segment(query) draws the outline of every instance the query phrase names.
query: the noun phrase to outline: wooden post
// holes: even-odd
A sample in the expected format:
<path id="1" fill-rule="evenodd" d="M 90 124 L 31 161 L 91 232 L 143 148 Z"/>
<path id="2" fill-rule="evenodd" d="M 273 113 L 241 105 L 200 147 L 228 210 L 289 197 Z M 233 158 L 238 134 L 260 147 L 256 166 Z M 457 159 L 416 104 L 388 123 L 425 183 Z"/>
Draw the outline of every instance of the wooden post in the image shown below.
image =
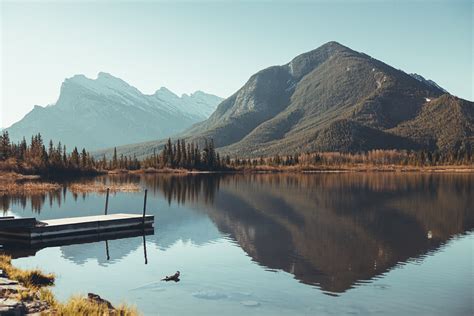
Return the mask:
<path id="1" fill-rule="evenodd" d="M 108 209 L 109 193 L 109 188 L 107 188 L 106 197 L 105 211 L 105 215 L 107 215 Z"/>
<path id="2" fill-rule="evenodd" d="M 149 263 L 148 262 L 147 255 L 146 243 L 145 234 L 145 230 L 143 230 L 143 242 L 144 252 L 145 264 Z"/>
<path id="3" fill-rule="evenodd" d="M 146 209 L 147 197 L 147 189 L 145 189 L 144 201 L 143 212 L 143 218 L 142 220 L 144 226 L 145 220 Z"/>
<path id="4" fill-rule="evenodd" d="M 111 260 L 110 259 L 109 248 L 108 244 L 108 240 L 105 241 L 106 247 L 106 253 L 107 261 Z"/>

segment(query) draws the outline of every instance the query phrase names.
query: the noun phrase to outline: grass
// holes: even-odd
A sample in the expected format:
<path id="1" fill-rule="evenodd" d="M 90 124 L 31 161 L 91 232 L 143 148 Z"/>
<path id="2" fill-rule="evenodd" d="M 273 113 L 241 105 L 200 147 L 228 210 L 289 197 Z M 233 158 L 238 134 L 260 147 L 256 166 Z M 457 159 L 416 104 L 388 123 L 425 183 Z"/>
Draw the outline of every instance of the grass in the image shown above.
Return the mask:
<path id="1" fill-rule="evenodd" d="M 305 165 L 297 165 L 291 166 L 273 165 L 237 166 L 235 172 L 254 173 L 273 173 L 282 172 L 295 173 L 318 172 L 335 172 L 339 171 L 344 172 L 474 172 L 474 167 L 471 165 L 453 165 L 431 166 L 420 166 L 404 165 L 390 164 L 384 165 L 348 163 L 344 163 L 340 164 L 313 165 L 309 164 Z"/>
<path id="2" fill-rule="evenodd" d="M 37 194 L 46 193 L 60 189 L 61 187 L 60 185 L 55 183 L 41 182 L 24 182 L 24 183 L 13 181 L 2 181 L 0 184 L 0 195 L 15 194 L 23 195 L 28 194 Z"/>
<path id="3" fill-rule="evenodd" d="M 0 255 L 0 268 L 8 277 L 10 279 L 17 281 L 24 286 L 29 289 L 37 289 L 46 286 L 50 286 L 54 284 L 55 278 L 54 274 L 46 274 L 37 269 L 27 270 L 18 269 L 11 264 L 11 257 L 6 255 Z"/>
<path id="4" fill-rule="evenodd" d="M 120 192 L 137 192 L 141 190 L 141 187 L 138 185 L 133 183 L 115 184 L 108 184 L 97 182 L 92 183 L 74 183 L 69 186 L 69 190 L 74 193 L 92 193 L 90 192 L 104 193 L 108 190 L 106 189 L 109 188 L 111 193 Z"/>
<path id="5" fill-rule="evenodd" d="M 11 257 L 0 253 L 0 269 L 3 270 L 9 279 L 17 281 L 27 289 L 16 293 L 3 293 L 4 297 L 14 296 L 18 299 L 24 302 L 29 302 L 36 301 L 45 302 L 50 309 L 42 311 L 41 314 L 66 316 L 105 315 L 136 316 L 140 314 L 134 306 L 129 306 L 125 304 L 121 304 L 112 309 L 107 303 L 89 299 L 88 297 L 81 295 L 77 295 L 72 297 L 64 303 L 58 301 L 52 292 L 48 287 L 54 285 L 55 277 L 53 274 L 46 274 L 37 269 L 28 270 L 24 270 L 14 267 L 11 262 Z"/>
<path id="6" fill-rule="evenodd" d="M 113 310 L 110 310 L 109 306 L 105 303 L 100 303 L 93 301 L 82 295 L 77 295 L 72 297 L 65 303 L 59 303 L 54 306 L 53 315 L 69 316 L 70 315 L 109 315 L 132 316 L 139 315 L 139 313 L 135 307 L 128 306 L 124 304 L 120 305 Z"/>
<path id="7" fill-rule="evenodd" d="M 23 180 L 27 179 L 28 180 L 38 179 L 41 177 L 37 175 L 25 175 L 13 172 L 5 172 L 0 170 L 0 181 L 8 181 L 19 180 Z"/>

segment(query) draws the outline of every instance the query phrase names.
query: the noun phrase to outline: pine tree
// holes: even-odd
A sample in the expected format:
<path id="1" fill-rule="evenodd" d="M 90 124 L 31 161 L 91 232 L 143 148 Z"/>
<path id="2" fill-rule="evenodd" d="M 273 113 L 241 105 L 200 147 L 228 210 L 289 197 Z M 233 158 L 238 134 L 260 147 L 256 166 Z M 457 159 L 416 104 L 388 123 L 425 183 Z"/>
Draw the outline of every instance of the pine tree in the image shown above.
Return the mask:
<path id="1" fill-rule="evenodd" d="M 182 160 L 181 145 L 180 140 L 178 139 L 175 151 L 176 151 L 176 159 L 175 166 L 178 167 L 182 167 L 181 162 L 182 164 L 181 158 Z"/>
<path id="2" fill-rule="evenodd" d="M 86 168 L 88 163 L 87 154 L 86 150 L 85 149 L 85 148 L 82 149 L 81 158 L 81 166 L 82 168 Z"/>
<path id="3" fill-rule="evenodd" d="M 5 160 L 11 157 L 11 145 L 8 131 L 3 131 L 2 135 L 0 137 L 0 160 Z"/>
<path id="4" fill-rule="evenodd" d="M 76 146 L 71 154 L 71 159 L 70 157 L 71 164 L 73 167 L 78 168 L 80 163 L 80 159 L 79 154 L 77 147 Z"/>
<path id="5" fill-rule="evenodd" d="M 118 167 L 117 152 L 116 147 L 114 147 L 114 150 L 112 162 L 112 168 L 115 169 Z"/>

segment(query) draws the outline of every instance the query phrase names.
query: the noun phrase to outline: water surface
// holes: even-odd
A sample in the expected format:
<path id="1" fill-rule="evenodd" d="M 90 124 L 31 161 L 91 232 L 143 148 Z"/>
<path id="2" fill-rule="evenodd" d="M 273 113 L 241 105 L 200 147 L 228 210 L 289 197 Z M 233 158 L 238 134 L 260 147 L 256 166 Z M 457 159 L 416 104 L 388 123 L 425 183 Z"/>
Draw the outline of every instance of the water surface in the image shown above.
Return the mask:
<path id="1" fill-rule="evenodd" d="M 56 273 L 57 279 L 54 291 L 61 300 L 75 293 L 95 292 L 115 303 L 124 301 L 134 304 L 147 315 L 212 314 L 241 315 L 331 315 L 350 314 L 469 315 L 473 313 L 474 176 L 467 174 L 418 174 L 366 173 L 360 174 L 271 175 L 158 175 L 101 177 L 96 181 L 113 182 L 133 182 L 149 190 L 148 213 L 156 216 L 154 234 L 104 241 L 49 247 L 11 247 L 7 250 L 15 257 L 14 265 L 27 268 L 36 267 Z M 43 219 L 100 214 L 104 208 L 104 194 L 72 194 L 65 182 L 63 190 L 44 195 L 1 197 L 0 201 L 5 215 L 32 216 Z M 108 212 L 142 213 L 143 192 L 111 195 Z M 182 277 L 179 283 L 165 283 L 158 280 L 180 269 Z"/>

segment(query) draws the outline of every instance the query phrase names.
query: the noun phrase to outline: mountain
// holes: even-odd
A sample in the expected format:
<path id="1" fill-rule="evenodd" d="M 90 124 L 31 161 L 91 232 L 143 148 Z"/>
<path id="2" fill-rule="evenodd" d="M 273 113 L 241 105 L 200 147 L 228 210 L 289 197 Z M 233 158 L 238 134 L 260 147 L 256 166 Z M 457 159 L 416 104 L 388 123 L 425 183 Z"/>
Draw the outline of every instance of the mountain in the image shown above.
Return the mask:
<path id="1" fill-rule="evenodd" d="M 354 152 L 375 149 L 435 149 L 444 150 L 473 145 L 473 103 L 451 96 L 436 84 L 418 75 L 409 75 L 363 53 L 357 52 L 336 42 L 329 42 L 314 50 L 300 55 L 285 65 L 269 67 L 256 73 L 234 94 L 219 104 L 215 112 L 207 119 L 175 137 L 197 140 L 213 138 L 221 153 L 236 156 L 256 157 L 262 155 L 289 154 L 306 151 L 335 151 Z M 162 140 L 122 147 L 119 152 L 144 156 L 162 147 Z M 446 112 L 450 114 L 447 120 L 429 120 L 430 116 L 442 118 Z"/>
<path id="2" fill-rule="evenodd" d="M 44 107 L 37 106 L 22 119 L 7 129 L 13 141 L 19 141 L 24 137 L 28 138 L 32 135 L 40 132 L 45 140 L 53 139 L 61 142 L 70 148 L 74 146 L 91 150 L 167 137 L 171 135 L 182 131 L 196 123 L 205 120 L 215 109 L 222 99 L 216 96 L 199 91 L 189 95 L 184 94 L 180 97 L 165 88 L 161 88 L 151 95 L 146 95 L 124 81 L 109 74 L 101 72 L 96 79 L 90 79 L 81 74 L 65 80 L 62 84 L 59 99 L 55 104 Z"/>
<path id="3" fill-rule="evenodd" d="M 424 77 L 420 75 L 415 73 L 411 73 L 410 76 L 411 76 L 419 81 L 424 83 L 441 90 L 442 91 L 449 94 L 450 93 L 435 82 L 434 81 L 429 79 L 425 79 Z"/>
<path id="4" fill-rule="evenodd" d="M 436 99 L 430 100 L 423 104 L 418 115 L 414 118 L 400 124 L 390 131 L 395 134 L 411 139 L 425 148 L 433 150 L 440 148 L 453 151 L 463 146 L 470 146 L 472 149 L 474 142 L 474 106 L 472 102 L 464 100 L 446 94 Z"/>

